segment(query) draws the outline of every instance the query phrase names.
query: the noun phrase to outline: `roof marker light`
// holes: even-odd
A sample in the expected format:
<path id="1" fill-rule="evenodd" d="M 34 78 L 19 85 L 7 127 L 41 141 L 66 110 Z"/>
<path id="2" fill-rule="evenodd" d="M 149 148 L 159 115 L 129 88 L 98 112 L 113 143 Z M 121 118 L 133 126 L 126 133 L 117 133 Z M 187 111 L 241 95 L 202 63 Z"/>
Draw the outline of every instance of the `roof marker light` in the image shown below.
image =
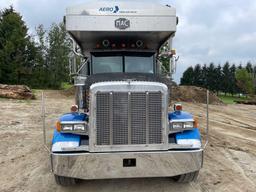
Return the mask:
<path id="1" fill-rule="evenodd" d="M 136 43 L 136 45 L 138 48 L 142 47 L 144 43 L 142 42 L 144 41 L 138 40 Z"/>
<path id="2" fill-rule="evenodd" d="M 174 107 L 174 111 L 182 111 L 182 105 L 180 104 L 175 104 Z"/>
<path id="3" fill-rule="evenodd" d="M 105 47 L 109 47 L 110 43 L 109 40 L 104 40 L 102 43 L 103 46 Z"/>

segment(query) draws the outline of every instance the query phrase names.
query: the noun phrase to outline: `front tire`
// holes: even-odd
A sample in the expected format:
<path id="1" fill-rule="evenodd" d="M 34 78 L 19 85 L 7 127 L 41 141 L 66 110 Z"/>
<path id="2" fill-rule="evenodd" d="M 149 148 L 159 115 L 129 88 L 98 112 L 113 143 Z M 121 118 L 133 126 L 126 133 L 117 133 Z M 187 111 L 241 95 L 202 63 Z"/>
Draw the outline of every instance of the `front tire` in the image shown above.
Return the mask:
<path id="1" fill-rule="evenodd" d="M 195 171 L 197 172 L 193 172 L 177 176 L 173 177 L 174 181 L 178 182 L 179 183 L 188 183 L 194 181 L 196 181 L 199 173 L 199 171 Z"/>
<path id="2" fill-rule="evenodd" d="M 77 181 L 79 180 L 72 178 L 66 177 L 55 175 L 53 176 L 55 176 L 55 180 L 58 185 L 65 186 L 71 186 L 77 184 Z"/>

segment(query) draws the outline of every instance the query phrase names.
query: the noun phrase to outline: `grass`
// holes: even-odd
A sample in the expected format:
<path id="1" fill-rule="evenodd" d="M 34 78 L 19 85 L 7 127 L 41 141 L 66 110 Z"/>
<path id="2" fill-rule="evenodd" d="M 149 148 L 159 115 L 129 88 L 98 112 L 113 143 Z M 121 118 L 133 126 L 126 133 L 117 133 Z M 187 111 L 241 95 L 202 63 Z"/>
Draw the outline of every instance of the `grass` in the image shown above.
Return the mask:
<path id="1" fill-rule="evenodd" d="M 35 94 L 40 93 L 44 90 L 42 89 L 32 89 L 32 93 Z"/>
<path id="2" fill-rule="evenodd" d="M 63 82 L 61 85 L 61 89 L 64 90 L 66 90 L 72 87 L 74 85 L 67 82 Z"/>
<path id="3" fill-rule="evenodd" d="M 245 97 L 241 97 L 229 95 L 224 96 L 226 95 L 220 95 L 219 98 L 224 102 L 222 103 L 229 104 L 235 104 L 235 101 L 243 101 L 247 99 Z"/>

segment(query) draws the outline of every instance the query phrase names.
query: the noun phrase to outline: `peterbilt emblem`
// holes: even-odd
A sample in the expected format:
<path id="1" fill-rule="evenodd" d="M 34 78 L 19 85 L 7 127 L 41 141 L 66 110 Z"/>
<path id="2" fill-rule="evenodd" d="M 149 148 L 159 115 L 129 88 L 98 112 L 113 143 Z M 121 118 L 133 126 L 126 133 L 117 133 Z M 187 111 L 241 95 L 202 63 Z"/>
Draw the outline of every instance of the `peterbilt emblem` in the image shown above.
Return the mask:
<path id="1" fill-rule="evenodd" d="M 116 20 L 115 21 L 115 27 L 121 30 L 122 30 L 126 29 L 130 27 L 130 20 L 129 20 L 125 18 L 120 18 Z"/>

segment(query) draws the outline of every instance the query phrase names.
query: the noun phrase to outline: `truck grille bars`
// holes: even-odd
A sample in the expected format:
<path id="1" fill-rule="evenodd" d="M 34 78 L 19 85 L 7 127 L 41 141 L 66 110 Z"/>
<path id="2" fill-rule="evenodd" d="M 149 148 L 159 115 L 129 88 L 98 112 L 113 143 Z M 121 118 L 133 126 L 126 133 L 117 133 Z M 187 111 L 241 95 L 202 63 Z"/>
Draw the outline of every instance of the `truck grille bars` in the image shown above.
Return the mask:
<path id="1" fill-rule="evenodd" d="M 96 145 L 129 145 L 152 144 L 160 144 L 163 142 L 162 117 L 162 94 L 159 90 L 158 92 L 96 92 Z"/>

